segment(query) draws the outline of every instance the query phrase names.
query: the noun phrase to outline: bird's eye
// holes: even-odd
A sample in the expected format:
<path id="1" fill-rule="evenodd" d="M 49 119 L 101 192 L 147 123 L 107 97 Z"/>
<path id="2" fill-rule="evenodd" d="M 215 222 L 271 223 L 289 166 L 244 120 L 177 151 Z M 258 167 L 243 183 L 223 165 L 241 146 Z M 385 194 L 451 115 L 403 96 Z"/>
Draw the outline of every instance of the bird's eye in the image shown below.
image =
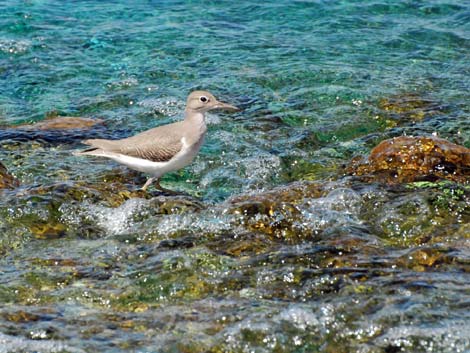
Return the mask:
<path id="1" fill-rule="evenodd" d="M 205 102 L 204 103 L 208 101 L 208 98 L 204 96 L 201 96 L 200 99 L 201 102 Z"/>

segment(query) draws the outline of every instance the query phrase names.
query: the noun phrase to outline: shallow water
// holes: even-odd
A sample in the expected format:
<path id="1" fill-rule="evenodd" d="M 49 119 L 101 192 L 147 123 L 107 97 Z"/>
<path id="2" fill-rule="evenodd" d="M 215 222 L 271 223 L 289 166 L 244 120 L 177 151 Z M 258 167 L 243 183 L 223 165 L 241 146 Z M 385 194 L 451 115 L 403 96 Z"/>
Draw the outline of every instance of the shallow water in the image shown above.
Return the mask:
<path id="1" fill-rule="evenodd" d="M 383 139 L 401 135 L 435 134 L 469 147 L 470 4 L 464 1 L 237 1 L 200 2 L 192 1 L 97 1 L 0 1 L 0 124 L 5 127 L 42 120 L 51 116 L 84 116 L 105 119 L 106 126 L 86 131 L 29 133 L 5 128 L 0 131 L 0 159 L 21 182 L 19 189 L 3 191 L 0 203 L 0 352 L 93 352 L 97 351 L 184 352 L 463 352 L 470 351 L 470 250 L 470 190 L 452 183 L 425 187 L 365 184 L 341 177 L 340 168 L 355 155 L 364 154 Z M 162 184 L 198 198 L 131 194 L 145 180 L 108 161 L 73 156 L 71 152 L 81 147 L 78 141 L 90 137 L 121 138 L 146 129 L 180 119 L 187 94 L 194 89 L 208 89 L 220 99 L 244 108 L 238 114 L 208 114 L 209 130 L 204 148 L 191 166 L 163 178 Z M 300 195 L 288 196 L 294 187 L 300 187 Z"/>

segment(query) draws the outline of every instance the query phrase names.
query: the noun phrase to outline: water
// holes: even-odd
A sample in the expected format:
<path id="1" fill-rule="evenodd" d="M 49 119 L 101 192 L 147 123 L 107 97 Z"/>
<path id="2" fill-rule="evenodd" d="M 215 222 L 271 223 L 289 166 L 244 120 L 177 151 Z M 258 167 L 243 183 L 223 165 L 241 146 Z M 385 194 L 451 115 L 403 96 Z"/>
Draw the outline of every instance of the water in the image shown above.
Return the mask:
<path id="1" fill-rule="evenodd" d="M 0 303 L 0 352 L 92 352 L 97 351 L 190 352 L 465 352 L 470 350 L 469 242 L 470 191 L 462 186 L 450 185 L 422 189 L 355 183 L 338 175 L 341 166 L 357 155 L 366 153 L 381 140 L 398 135 L 435 134 L 470 147 L 469 117 L 470 83 L 470 3 L 466 1 L 216 1 L 101 1 L 5 0 L 0 2 L 0 124 L 4 127 L 43 120 L 47 116 L 81 116 L 105 119 L 105 128 L 70 133 L 1 131 L 0 159 L 23 184 L 18 190 L 4 191 L 0 203 Z M 206 88 L 220 99 L 244 108 L 237 114 L 216 113 L 208 116 L 209 131 L 202 151 L 191 166 L 163 178 L 162 185 L 199 197 L 194 199 L 128 193 L 146 180 L 110 162 L 73 156 L 80 140 L 90 137 L 122 138 L 143 130 L 180 119 L 188 92 Z M 291 182 L 302 181 L 300 194 L 292 194 Z"/>

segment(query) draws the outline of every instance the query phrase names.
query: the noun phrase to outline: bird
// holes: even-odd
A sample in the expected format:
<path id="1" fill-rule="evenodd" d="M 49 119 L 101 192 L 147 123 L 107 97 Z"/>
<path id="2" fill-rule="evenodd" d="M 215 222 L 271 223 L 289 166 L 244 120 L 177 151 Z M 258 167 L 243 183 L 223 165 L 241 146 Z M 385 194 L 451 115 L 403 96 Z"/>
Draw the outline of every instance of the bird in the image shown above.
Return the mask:
<path id="1" fill-rule="evenodd" d="M 190 164 L 198 153 L 203 143 L 207 130 L 205 119 L 205 113 L 212 110 L 221 109 L 229 111 L 240 111 L 237 107 L 227 103 L 220 102 L 208 91 L 197 90 L 192 92 L 188 96 L 184 113 L 184 120 L 169 124 L 156 127 L 127 138 L 117 140 L 97 139 L 89 139 L 82 142 L 90 148 L 73 153 L 79 156 L 96 156 L 111 159 L 131 169 L 151 175 L 141 189 L 145 191 L 153 183 L 158 190 L 169 193 L 174 191 L 163 188 L 160 184 L 161 177 L 167 173 L 178 170 Z"/>

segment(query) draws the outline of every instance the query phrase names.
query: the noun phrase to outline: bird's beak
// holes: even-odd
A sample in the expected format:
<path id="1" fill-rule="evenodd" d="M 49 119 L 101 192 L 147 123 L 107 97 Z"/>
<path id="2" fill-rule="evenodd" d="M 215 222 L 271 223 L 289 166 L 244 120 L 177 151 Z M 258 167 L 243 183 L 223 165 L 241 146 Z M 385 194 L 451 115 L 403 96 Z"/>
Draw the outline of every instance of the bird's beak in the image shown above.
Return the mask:
<path id="1" fill-rule="evenodd" d="M 238 107 L 231 105 L 227 103 L 217 101 L 215 105 L 214 104 L 213 109 L 221 109 L 226 110 L 232 112 L 240 111 L 240 109 Z"/>

